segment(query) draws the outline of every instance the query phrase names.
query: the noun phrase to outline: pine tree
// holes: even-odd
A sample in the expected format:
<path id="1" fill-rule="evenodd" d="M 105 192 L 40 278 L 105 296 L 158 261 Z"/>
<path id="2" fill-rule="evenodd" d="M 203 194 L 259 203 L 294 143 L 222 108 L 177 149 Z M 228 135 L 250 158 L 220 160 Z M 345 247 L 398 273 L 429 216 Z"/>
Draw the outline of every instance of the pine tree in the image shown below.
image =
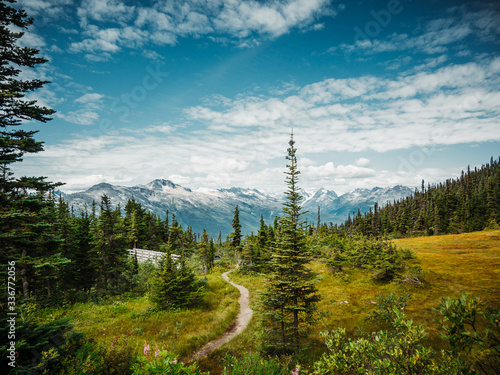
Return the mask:
<path id="1" fill-rule="evenodd" d="M 260 271 L 265 271 L 270 258 L 269 251 L 269 242 L 271 233 L 268 234 L 268 229 L 265 223 L 262 215 L 261 214 L 260 222 L 260 226 L 257 237 L 257 247 L 258 247 L 256 256 L 256 260 L 257 266 Z"/>
<path id="2" fill-rule="evenodd" d="M 96 267 L 98 270 L 98 286 L 101 290 L 108 291 L 115 291 L 120 286 L 121 280 L 121 273 L 125 270 L 127 258 L 126 246 L 127 242 L 119 210 L 112 210 L 111 203 L 108 196 L 103 195 L 101 199 L 100 210 L 100 215 L 95 228 L 94 241 L 96 256 Z"/>
<path id="3" fill-rule="evenodd" d="M 264 312 L 265 327 L 264 346 L 269 353 L 276 354 L 293 354 L 297 357 L 303 347 L 304 340 L 307 336 L 307 327 L 312 322 L 316 303 L 320 299 L 315 284 L 318 280 L 315 274 L 306 266 L 311 260 L 311 254 L 306 245 L 304 224 L 301 219 L 303 212 L 300 204 L 303 198 L 299 192 L 298 181 L 299 172 L 297 166 L 296 151 L 292 134 L 289 143 L 288 154 L 286 158 L 289 162 L 286 180 L 289 189 L 285 192 L 286 200 L 283 206 L 283 216 L 280 221 L 280 229 L 277 235 L 276 247 L 272 255 L 271 270 L 265 290 L 262 296 L 262 305 Z"/>
<path id="4" fill-rule="evenodd" d="M 92 239 L 92 230 L 91 230 L 95 217 L 87 213 L 86 208 L 80 215 L 80 217 L 74 219 L 75 223 L 73 236 L 73 242 L 74 246 L 71 255 L 70 254 L 72 275 L 72 284 L 77 290 L 81 290 L 89 293 L 91 289 L 95 284 L 97 273 L 94 260 L 95 256 Z"/>
<path id="5" fill-rule="evenodd" d="M 207 261 L 208 266 L 208 270 L 210 273 L 210 271 L 214 266 L 214 260 L 216 251 L 214 242 L 212 237 L 210 237 L 209 247 L 208 256 L 208 263 Z"/>
<path id="6" fill-rule="evenodd" d="M 241 252 L 242 247 L 241 244 L 241 227 L 239 219 L 239 213 L 238 204 L 235 208 L 234 213 L 234 217 L 232 223 L 233 231 L 230 236 L 231 238 L 231 246 L 234 250 L 235 252 L 235 258 L 238 263 L 238 253 Z"/>
<path id="7" fill-rule="evenodd" d="M 208 272 L 210 267 L 209 254 L 210 252 L 209 237 L 205 229 L 203 229 L 203 234 L 201 239 L 198 245 L 199 251 L 199 256 L 201 260 L 204 274 Z"/>
<path id="8" fill-rule="evenodd" d="M 23 298 L 29 298 L 33 289 L 31 284 L 36 282 L 37 273 L 45 278 L 48 272 L 53 275 L 63 261 L 58 254 L 58 238 L 53 224 L 54 218 L 54 202 L 50 192 L 60 185 L 46 182 L 44 177 L 23 177 L 15 180 L 10 166 L 16 162 L 21 162 L 24 154 L 37 153 L 43 150 L 43 143 L 34 139 L 35 131 L 24 131 L 18 127 L 32 120 L 44 123 L 50 120 L 54 110 L 44 107 L 38 106 L 34 100 L 26 100 L 25 95 L 42 87 L 49 82 L 36 79 L 19 79 L 20 74 L 46 62 L 44 58 L 38 56 L 39 50 L 22 46 L 19 41 L 25 31 L 33 22 L 22 9 L 16 9 L 8 4 L 15 1 L 3 0 L 0 4 L 0 244 L 1 252 L 0 259 L 5 265 L 8 260 L 17 262 L 18 275 L 22 283 Z M 50 294 L 50 285 L 45 283 L 47 288 Z M 36 271 L 35 265 L 40 272 Z"/>
<path id="9" fill-rule="evenodd" d="M 128 232 L 128 241 L 130 245 L 130 247 L 134 249 L 137 248 L 137 244 L 139 237 L 138 227 L 137 222 L 137 217 L 135 209 L 131 214 L 130 222 L 130 226 Z"/>
<path id="10" fill-rule="evenodd" d="M 161 268 L 157 273 L 152 283 L 152 289 L 151 300 L 157 308 L 165 310 L 179 308 L 183 308 L 194 305 L 200 298 L 203 291 L 203 287 L 197 280 L 193 272 L 187 266 L 183 255 L 178 263 L 174 263 L 171 257 L 171 252 L 167 246 L 167 252 Z"/>

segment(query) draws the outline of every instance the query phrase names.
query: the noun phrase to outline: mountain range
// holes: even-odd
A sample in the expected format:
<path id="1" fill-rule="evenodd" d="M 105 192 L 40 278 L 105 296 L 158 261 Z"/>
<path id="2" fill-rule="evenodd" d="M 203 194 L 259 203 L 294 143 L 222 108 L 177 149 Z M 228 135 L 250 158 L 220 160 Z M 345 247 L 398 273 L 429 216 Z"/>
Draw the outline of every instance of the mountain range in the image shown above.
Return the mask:
<path id="1" fill-rule="evenodd" d="M 112 185 L 108 183 L 97 184 L 85 191 L 64 195 L 62 196 L 76 212 L 90 206 L 93 201 L 99 202 L 103 195 L 107 195 L 114 207 L 119 205 L 123 208 L 132 196 L 142 207 L 163 218 L 168 210 L 170 214 L 175 213 L 177 221 L 185 228 L 190 225 L 193 231 L 199 233 L 206 229 L 208 233 L 215 237 L 221 232 L 224 237 L 232 232 L 232 220 L 234 216 L 234 208 L 238 205 L 240 222 L 243 234 L 258 231 L 261 214 L 267 224 L 273 223 L 275 217 L 281 215 L 284 197 L 277 197 L 265 194 L 255 189 L 233 187 L 228 189 L 200 189 L 193 190 L 163 179 L 157 179 L 147 184 L 129 187 Z M 301 192 L 305 199 L 302 203 L 303 209 L 309 212 L 304 215 L 305 220 L 316 223 L 319 206 L 321 215 L 321 223 L 339 224 L 345 221 L 349 214 L 358 211 L 367 212 L 377 201 L 381 207 L 389 201 L 399 200 L 412 194 L 411 188 L 400 186 L 384 188 L 360 189 L 338 196 L 334 191 L 322 188 L 313 193 Z"/>

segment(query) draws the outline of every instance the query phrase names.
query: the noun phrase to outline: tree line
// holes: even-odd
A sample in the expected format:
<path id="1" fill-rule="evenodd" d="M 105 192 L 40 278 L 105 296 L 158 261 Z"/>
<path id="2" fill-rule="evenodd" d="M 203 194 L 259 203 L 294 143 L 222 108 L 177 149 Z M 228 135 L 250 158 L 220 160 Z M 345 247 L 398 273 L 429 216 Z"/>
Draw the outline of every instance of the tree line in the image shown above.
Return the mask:
<path id="1" fill-rule="evenodd" d="M 347 221 L 339 226 L 328 226 L 324 224 L 319 229 L 324 232 L 337 231 L 348 233 L 360 233 L 367 236 L 379 237 L 383 236 L 402 237 L 450 234 L 479 231 L 489 227 L 493 228 L 500 224 L 500 157 L 497 161 L 492 158 L 490 162 L 479 168 L 475 167 L 472 171 L 469 166 L 457 179 L 449 179 L 443 183 L 425 186 L 424 180 L 420 189 L 416 189 L 413 195 L 394 202 L 387 202 L 386 206 L 380 207 L 378 203 L 364 215 L 359 211 L 348 217 Z"/>

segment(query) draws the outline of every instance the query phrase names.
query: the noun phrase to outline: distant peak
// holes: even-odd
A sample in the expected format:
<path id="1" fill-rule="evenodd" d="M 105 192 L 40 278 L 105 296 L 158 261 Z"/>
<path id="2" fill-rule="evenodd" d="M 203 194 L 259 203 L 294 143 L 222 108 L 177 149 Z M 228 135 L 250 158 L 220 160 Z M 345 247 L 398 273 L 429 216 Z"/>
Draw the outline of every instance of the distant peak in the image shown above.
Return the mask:
<path id="1" fill-rule="evenodd" d="M 161 179 L 156 179 L 145 185 L 145 186 L 150 189 L 155 190 L 163 190 L 165 187 L 174 189 L 180 187 L 180 185 L 178 185 L 169 180 Z"/>
<path id="2" fill-rule="evenodd" d="M 326 195 L 335 198 L 339 197 L 338 196 L 333 190 L 328 190 L 323 187 L 320 188 L 320 189 L 315 192 L 313 198 L 318 198 L 318 197 Z"/>
<path id="3" fill-rule="evenodd" d="M 90 191 L 94 190 L 109 189 L 113 189 L 113 185 L 112 185 L 108 183 L 103 182 L 98 184 L 97 184 L 93 186 L 88 189 Z"/>

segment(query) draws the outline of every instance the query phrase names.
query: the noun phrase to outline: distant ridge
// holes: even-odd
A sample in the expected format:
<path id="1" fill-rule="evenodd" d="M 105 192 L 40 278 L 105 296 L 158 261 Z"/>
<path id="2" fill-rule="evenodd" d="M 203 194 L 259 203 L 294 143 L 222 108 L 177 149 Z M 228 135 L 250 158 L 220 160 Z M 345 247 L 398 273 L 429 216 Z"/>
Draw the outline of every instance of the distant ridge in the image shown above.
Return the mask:
<path id="1" fill-rule="evenodd" d="M 257 233 L 261 214 L 266 223 L 272 223 L 275 217 L 281 215 L 282 207 L 281 199 L 263 193 L 256 189 L 233 187 L 214 190 L 202 189 L 193 190 L 164 179 L 156 179 L 147 184 L 128 187 L 102 183 L 93 186 L 85 191 L 64 195 L 64 199 L 72 206 L 76 212 L 83 209 L 86 204 L 89 208 L 93 201 L 99 202 L 102 195 L 107 195 L 114 206 L 119 205 L 123 208 L 132 197 L 146 209 L 163 218 L 168 210 L 169 214 L 175 213 L 177 221 L 185 228 L 190 225 L 194 232 L 200 233 L 205 229 L 215 238 L 221 230 L 223 238 L 232 232 L 232 221 L 235 205 L 239 206 L 241 224 L 243 233 Z M 398 200 L 412 194 L 412 190 L 403 186 L 395 186 L 386 188 L 360 189 L 338 196 L 334 191 L 322 188 L 311 194 L 304 194 L 303 208 L 310 212 L 304 216 L 306 220 L 316 223 L 318 206 L 321 208 L 321 223 L 343 223 L 347 218 L 349 213 L 360 211 L 365 213 L 377 202 L 382 206 L 388 201 Z"/>

